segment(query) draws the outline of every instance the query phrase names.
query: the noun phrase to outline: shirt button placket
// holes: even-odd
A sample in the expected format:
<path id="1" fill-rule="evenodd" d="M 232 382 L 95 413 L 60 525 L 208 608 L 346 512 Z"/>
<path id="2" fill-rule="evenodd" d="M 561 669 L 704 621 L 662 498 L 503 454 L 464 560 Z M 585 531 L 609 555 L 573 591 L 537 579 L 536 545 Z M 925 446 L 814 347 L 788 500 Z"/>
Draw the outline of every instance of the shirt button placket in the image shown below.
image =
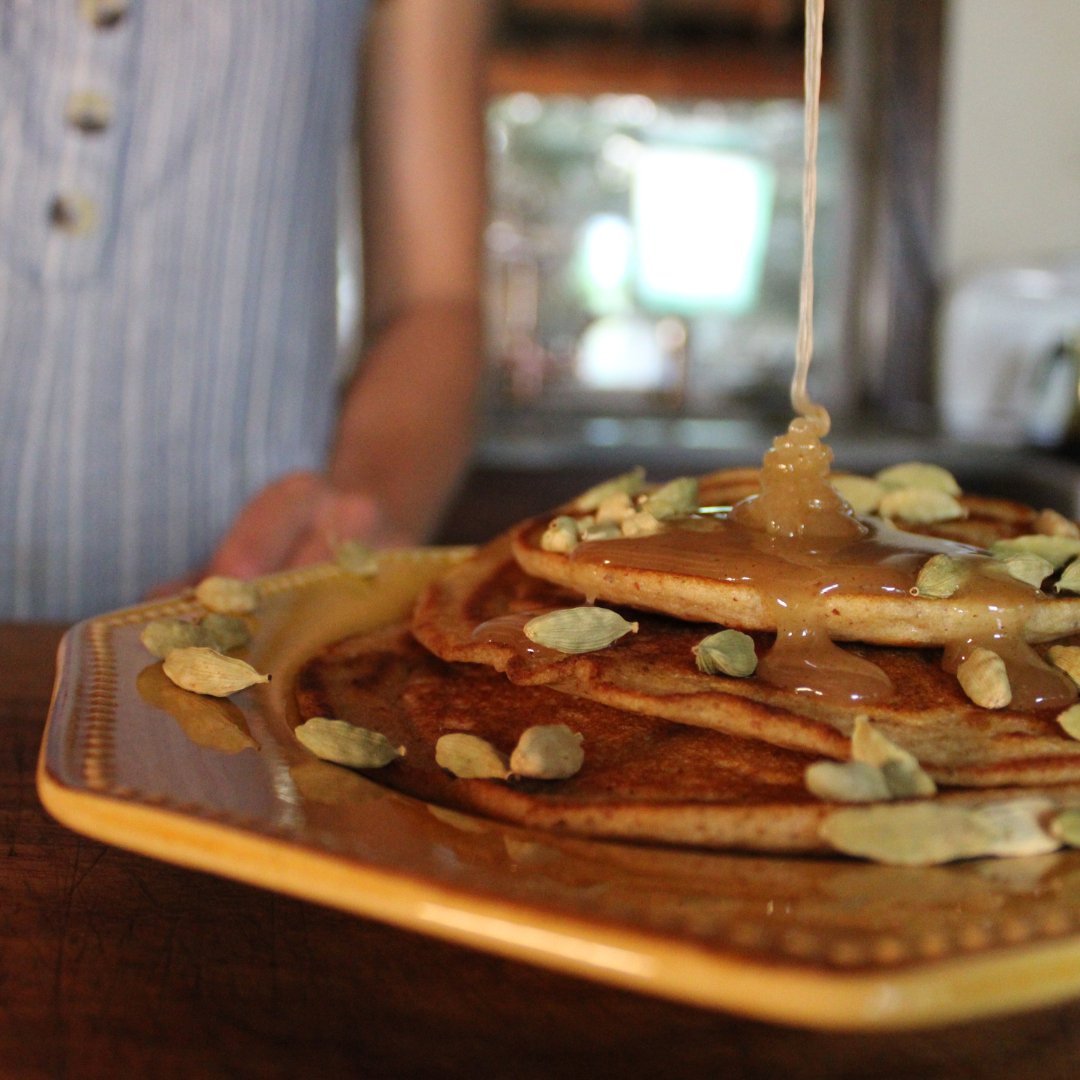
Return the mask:
<path id="1" fill-rule="evenodd" d="M 47 219 L 51 229 L 71 236 L 84 235 L 94 231 L 100 227 L 100 208 L 97 200 L 90 194 L 73 187 L 56 193 L 47 205 Z M 65 106 L 65 122 L 81 136 L 93 136 L 106 131 L 112 122 L 115 110 L 114 101 L 97 89 L 77 89 L 69 96 Z M 103 32 L 110 31 L 121 24 L 129 13 L 130 0 L 78 0 L 78 12 L 84 23 L 95 31 Z"/>
<path id="2" fill-rule="evenodd" d="M 66 120 L 73 127 L 85 134 L 93 134 L 104 131 L 112 120 L 113 112 L 113 102 L 105 95 L 95 91 L 77 91 L 69 97 L 65 111 Z"/>
<path id="3" fill-rule="evenodd" d="M 79 192 L 54 196 L 48 207 L 48 221 L 54 228 L 72 235 L 84 234 L 93 230 L 98 225 L 98 207 L 96 202 L 86 195 Z"/>
<path id="4" fill-rule="evenodd" d="M 95 28 L 104 30 L 113 28 L 123 21 L 129 11 L 129 0 L 79 0 L 78 6 L 80 14 L 87 23 Z"/>

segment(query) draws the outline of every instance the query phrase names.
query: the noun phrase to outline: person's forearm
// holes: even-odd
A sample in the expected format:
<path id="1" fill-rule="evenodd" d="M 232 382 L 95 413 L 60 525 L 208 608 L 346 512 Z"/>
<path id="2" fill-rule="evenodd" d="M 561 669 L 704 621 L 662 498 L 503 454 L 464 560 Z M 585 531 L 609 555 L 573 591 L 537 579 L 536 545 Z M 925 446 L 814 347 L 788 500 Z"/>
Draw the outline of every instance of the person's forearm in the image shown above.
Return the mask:
<path id="1" fill-rule="evenodd" d="M 384 532 L 410 543 L 429 539 L 457 486 L 473 445 L 475 413 L 483 367 L 480 305 L 463 300 L 429 301 L 415 304 L 387 322 L 364 357 L 344 400 L 337 441 L 330 460 L 329 477 L 334 486 L 346 491 L 363 490 L 375 498 L 387 520 Z"/>

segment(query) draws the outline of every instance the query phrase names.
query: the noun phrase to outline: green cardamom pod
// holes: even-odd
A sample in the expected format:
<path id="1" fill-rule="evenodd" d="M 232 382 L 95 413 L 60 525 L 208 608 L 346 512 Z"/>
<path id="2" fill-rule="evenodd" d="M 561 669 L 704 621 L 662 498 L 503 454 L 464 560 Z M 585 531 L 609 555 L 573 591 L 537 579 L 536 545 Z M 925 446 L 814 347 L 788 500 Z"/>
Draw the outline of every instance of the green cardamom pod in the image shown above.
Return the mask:
<path id="1" fill-rule="evenodd" d="M 1041 556 L 1033 552 L 1021 552 L 1009 556 L 1001 561 L 1001 565 L 1012 579 L 1028 584 L 1035 588 L 1040 589 L 1045 579 L 1053 574 L 1055 569 L 1053 563 Z"/>
<path id="2" fill-rule="evenodd" d="M 1055 585 L 1055 591 L 1059 593 L 1065 592 L 1075 594 L 1080 593 L 1080 560 L 1073 560 L 1066 565 Z"/>
<path id="3" fill-rule="evenodd" d="M 947 470 L 936 464 L 915 461 L 897 464 L 880 470 L 874 478 L 886 489 L 918 488 L 941 491 L 953 496 L 961 494 L 961 488 L 954 476 Z"/>
<path id="4" fill-rule="evenodd" d="M 752 675 L 756 671 L 757 659 L 753 638 L 741 631 L 726 629 L 706 637 L 693 648 L 697 668 L 707 675 L 723 675 L 742 678 Z"/>
<path id="5" fill-rule="evenodd" d="M 1050 833 L 1069 847 L 1074 848 L 1080 847 L 1080 808 L 1071 808 L 1063 811 L 1054 817 L 1049 826 Z"/>
<path id="6" fill-rule="evenodd" d="M 642 507 L 657 519 L 662 521 L 670 518 L 688 515 L 698 509 L 698 500 L 699 484 L 697 479 L 692 477 L 680 477 L 666 483 L 647 496 Z"/>
<path id="7" fill-rule="evenodd" d="M 639 466 L 631 470 L 594 486 L 577 497 L 573 504 L 575 511 L 586 512 L 596 510 L 604 500 L 614 494 L 625 493 L 632 496 L 640 492 L 645 484 L 645 469 Z"/>
<path id="8" fill-rule="evenodd" d="M 1067 536 L 1034 534 L 1028 534 L 1022 536 L 994 541 L 990 548 L 990 554 L 999 559 L 1005 559 L 1012 555 L 1020 553 L 1032 553 L 1040 555 L 1051 563 L 1057 570 L 1080 555 L 1080 539 Z"/>
<path id="9" fill-rule="evenodd" d="M 563 724 L 531 726 L 523 732 L 510 758 L 510 770 L 515 775 L 527 778 L 549 780 L 566 779 L 576 774 L 581 768 L 584 761 L 583 737 Z"/>
<path id="10" fill-rule="evenodd" d="M 1074 739 L 1080 740 L 1080 704 L 1075 704 L 1060 712 L 1056 717 L 1056 721 L 1065 733 Z"/>
<path id="11" fill-rule="evenodd" d="M 259 672 L 246 662 L 237 658 L 224 655 L 209 647 L 186 647 L 172 650 L 163 660 L 163 670 L 170 680 L 185 690 L 217 697 L 225 697 L 253 685 L 270 681 L 270 676 Z"/>
<path id="12" fill-rule="evenodd" d="M 579 541 L 579 533 L 578 522 L 573 517 L 566 515 L 559 515 L 550 522 L 541 536 L 540 545 L 542 550 L 557 553 L 568 553 L 576 547 Z"/>
<path id="13" fill-rule="evenodd" d="M 201 619 L 199 625 L 210 637 L 210 644 L 220 652 L 228 652 L 246 646 L 251 641 L 251 629 L 243 617 L 210 612 Z"/>
<path id="14" fill-rule="evenodd" d="M 295 734 L 299 742 L 319 758 L 337 764 L 359 769 L 382 768 L 404 755 L 404 748 L 394 746 L 383 734 L 340 720 L 323 717 L 312 717 L 295 729 Z"/>
<path id="15" fill-rule="evenodd" d="M 470 733 L 458 732 L 443 735 L 436 741 L 435 754 L 437 764 L 460 779 L 506 779 L 510 770 L 507 758 L 488 741 Z"/>
<path id="16" fill-rule="evenodd" d="M 173 617 L 152 620 L 145 625 L 140 634 L 140 641 L 153 656 L 163 660 L 173 649 L 197 646 L 209 646 L 215 643 L 211 634 L 200 624 Z"/>
<path id="17" fill-rule="evenodd" d="M 962 561 L 951 556 L 943 554 L 937 554 L 928 559 L 920 569 L 914 586 L 911 590 L 912 595 L 932 599 L 946 599 L 951 597 L 959 590 L 967 575 L 967 569 Z"/>
<path id="18" fill-rule="evenodd" d="M 530 619 L 523 628 L 527 638 L 537 644 L 564 653 L 575 654 L 593 651 L 609 646 L 627 633 L 637 632 L 639 624 L 627 620 L 615 611 L 593 606 L 581 606 L 549 612 Z"/>
<path id="19" fill-rule="evenodd" d="M 378 556 L 375 549 L 359 540 L 348 540 L 337 544 L 334 549 L 334 558 L 337 565 L 346 572 L 353 575 L 366 578 L 374 577 L 378 573 L 379 567 Z"/>
<path id="20" fill-rule="evenodd" d="M 201 580 L 195 588 L 195 599 L 211 612 L 235 615 L 249 614 L 255 610 L 258 604 L 259 596 L 257 587 L 251 582 L 221 575 L 213 575 Z"/>

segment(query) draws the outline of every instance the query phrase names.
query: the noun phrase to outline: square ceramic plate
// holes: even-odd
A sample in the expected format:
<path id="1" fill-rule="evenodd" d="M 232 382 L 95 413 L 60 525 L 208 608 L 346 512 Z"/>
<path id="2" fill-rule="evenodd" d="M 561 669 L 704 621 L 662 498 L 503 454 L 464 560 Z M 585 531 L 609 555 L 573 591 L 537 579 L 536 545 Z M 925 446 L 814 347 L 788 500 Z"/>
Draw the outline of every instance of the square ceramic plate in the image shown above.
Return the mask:
<path id="1" fill-rule="evenodd" d="M 40 796 L 51 814 L 76 831 L 156 858 L 237 879 L 482 949 L 648 993 L 788 1024 L 837 1029 L 907 1028 L 1016 1011 L 1080 995 L 1080 852 L 918 869 L 875 866 L 844 859 L 781 858 L 650 848 L 540 833 L 456 813 L 391 792 L 363 776 L 316 760 L 295 741 L 291 685 L 298 666 L 326 643 L 399 619 L 428 580 L 465 554 L 462 549 L 422 549 L 385 554 L 377 577 L 364 580 L 327 565 L 264 579 L 255 635 L 244 655 L 274 679 L 221 703 L 173 688 L 138 640 L 141 627 L 152 618 L 197 611 L 190 597 L 133 608 L 80 623 L 65 636 L 38 776 Z"/>

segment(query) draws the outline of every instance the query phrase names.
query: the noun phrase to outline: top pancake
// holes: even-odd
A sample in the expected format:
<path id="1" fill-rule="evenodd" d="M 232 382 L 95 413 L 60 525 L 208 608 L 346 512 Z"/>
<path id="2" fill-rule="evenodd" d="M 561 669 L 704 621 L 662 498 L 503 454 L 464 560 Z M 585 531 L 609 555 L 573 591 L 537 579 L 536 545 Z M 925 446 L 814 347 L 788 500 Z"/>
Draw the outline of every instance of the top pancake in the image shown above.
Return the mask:
<path id="1" fill-rule="evenodd" d="M 713 623 L 753 632 L 776 630 L 775 607 L 766 591 L 741 579 L 736 571 L 731 580 L 690 569 L 654 568 L 642 554 L 652 538 L 604 540 L 602 562 L 542 549 L 539 541 L 551 516 L 525 522 L 513 531 L 511 541 L 514 557 L 525 572 L 564 587 L 592 600 L 666 614 L 685 620 Z M 966 635 L 973 615 L 960 601 L 913 596 L 905 589 L 872 593 L 854 589 L 834 591 L 820 610 L 824 628 L 832 640 L 915 647 L 941 645 Z M 899 536 L 910 535 L 913 549 L 925 548 L 924 536 L 971 546 L 972 558 L 995 541 L 1033 532 L 1036 511 L 1006 500 L 963 495 L 958 498 L 966 514 L 962 519 L 927 526 L 894 521 Z M 1080 597 L 1044 594 L 1015 582 L 1011 587 L 1028 609 L 1022 634 L 1031 642 L 1045 642 L 1080 631 Z M 699 502 L 703 505 L 731 505 L 757 491 L 756 470 L 739 469 L 714 473 L 701 482 Z M 916 560 L 920 565 L 933 552 L 927 548 Z M 583 541 L 578 550 L 583 551 L 598 541 Z"/>

